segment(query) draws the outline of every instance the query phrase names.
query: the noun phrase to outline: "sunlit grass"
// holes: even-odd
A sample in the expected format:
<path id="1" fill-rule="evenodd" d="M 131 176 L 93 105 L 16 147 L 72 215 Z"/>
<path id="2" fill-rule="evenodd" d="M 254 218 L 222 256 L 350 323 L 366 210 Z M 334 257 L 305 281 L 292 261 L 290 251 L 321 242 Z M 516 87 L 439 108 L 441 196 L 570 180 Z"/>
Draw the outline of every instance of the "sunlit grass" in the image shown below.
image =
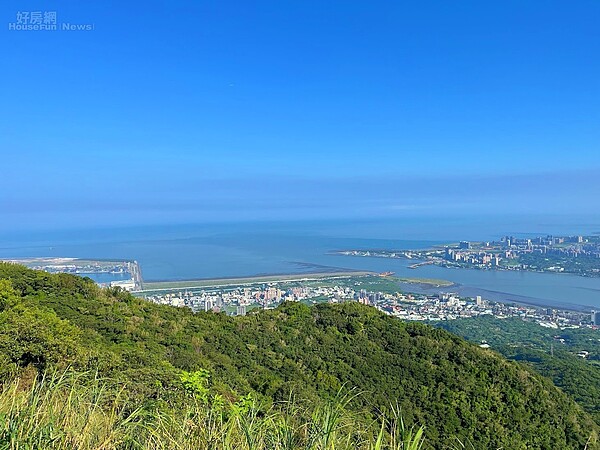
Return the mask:
<path id="1" fill-rule="evenodd" d="M 293 400 L 280 403 L 265 409 L 249 398 L 243 402 L 229 403 L 218 397 L 209 402 L 191 396 L 182 406 L 174 407 L 167 404 L 151 403 L 152 406 L 132 405 L 125 399 L 124 390 L 115 389 L 110 380 L 104 380 L 91 373 L 68 372 L 23 376 L 3 385 L 0 394 L 0 450 L 66 449 L 97 450 L 136 449 L 165 450 L 169 449 L 278 450 L 306 449 L 313 450 L 418 450 L 423 444 L 423 428 L 406 429 L 399 415 L 395 412 L 393 418 L 367 423 L 354 412 L 350 412 L 348 407 L 356 393 L 340 393 L 334 400 L 317 405 L 309 411 Z"/>

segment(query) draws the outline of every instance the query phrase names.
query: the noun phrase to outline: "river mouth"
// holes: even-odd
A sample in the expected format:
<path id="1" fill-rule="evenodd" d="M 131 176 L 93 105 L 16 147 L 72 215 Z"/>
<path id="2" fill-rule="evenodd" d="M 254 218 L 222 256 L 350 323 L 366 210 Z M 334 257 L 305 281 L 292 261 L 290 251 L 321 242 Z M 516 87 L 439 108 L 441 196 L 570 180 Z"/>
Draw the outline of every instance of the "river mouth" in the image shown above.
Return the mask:
<path id="1" fill-rule="evenodd" d="M 478 295 L 493 301 L 523 303 L 573 309 L 600 309 L 600 278 L 589 278 L 563 274 L 447 268 L 430 265 L 408 268 L 417 261 L 387 258 L 371 258 L 334 255 L 332 251 L 345 248 L 393 248 L 422 249 L 433 245 L 432 241 L 385 240 L 368 238 L 332 237 L 333 231 L 328 230 L 328 235 L 309 235 L 307 231 L 289 230 L 249 230 L 245 226 L 236 231 L 232 225 L 227 233 L 215 226 L 209 230 L 202 229 L 196 232 L 193 228 L 175 229 L 168 227 L 152 229 L 152 238 L 138 239 L 137 230 L 107 230 L 102 236 L 107 240 L 98 240 L 92 235 L 62 236 L 60 240 L 50 238 L 37 241 L 35 247 L 25 241 L 21 247 L 16 239 L 0 246 L 0 258 L 25 257 L 57 257 L 67 255 L 78 258 L 89 258 L 138 261 L 145 280 L 177 280 L 235 278 L 271 274 L 295 274 L 319 272 L 360 271 L 380 273 L 391 272 L 399 279 L 447 280 L 452 286 L 431 286 L 427 284 L 411 283 L 399 286 L 402 290 L 429 293 L 445 290 L 456 291 L 461 295 L 473 297 Z"/>

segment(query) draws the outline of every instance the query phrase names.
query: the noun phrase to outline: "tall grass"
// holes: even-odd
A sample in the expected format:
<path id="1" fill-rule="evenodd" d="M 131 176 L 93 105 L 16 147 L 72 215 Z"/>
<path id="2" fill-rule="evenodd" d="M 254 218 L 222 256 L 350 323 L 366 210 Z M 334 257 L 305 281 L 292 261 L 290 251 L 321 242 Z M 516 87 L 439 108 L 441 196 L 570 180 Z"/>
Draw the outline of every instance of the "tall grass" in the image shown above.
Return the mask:
<path id="1" fill-rule="evenodd" d="M 90 381 L 86 374 L 65 373 L 46 374 L 31 380 L 20 378 L 3 385 L 0 394 L 0 449 L 106 449 L 117 448 L 120 443 L 126 442 L 127 436 L 135 432 L 137 424 L 135 420 L 140 414 L 139 409 L 127 415 L 119 392 L 109 396 L 105 384 L 95 377 Z"/>
<path id="2" fill-rule="evenodd" d="M 115 389 L 110 382 L 90 373 L 76 373 L 66 372 L 19 378 L 3 385 L 0 394 L 0 450 L 115 450 L 119 449 L 180 450 L 291 450 L 295 449 L 320 450 L 419 450 L 423 444 L 423 428 L 406 429 L 399 415 L 369 424 L 347 408 L 353 394 L 340 394 L 333 401 L 319 405 L 308 411 L 292 400 L 265 409 L 253 401 L 231 405 L 217 401 L 208 403 L 192 398 L 177 407 L 156 403 L 151 406 L 132 405 L 121 390 Z"/>

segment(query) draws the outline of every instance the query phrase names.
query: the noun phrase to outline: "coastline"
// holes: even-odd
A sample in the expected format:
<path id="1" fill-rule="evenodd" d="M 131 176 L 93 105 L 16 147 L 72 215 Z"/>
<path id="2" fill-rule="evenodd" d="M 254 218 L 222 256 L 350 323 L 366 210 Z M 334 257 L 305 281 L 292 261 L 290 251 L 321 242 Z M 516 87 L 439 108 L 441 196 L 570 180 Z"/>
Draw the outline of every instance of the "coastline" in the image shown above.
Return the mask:
<path id="1" fill-rule="evenodd" d="M 251 285 L 259 283 L 306 281 L 315 281 L 327 279 L 378 276 L 378 272 L 360 271 L 339 271 L 335 272 L 317 272 L 297 274 L 276 274 L 239 277 L 229 277 L 205 279 L 196 279 L 171 281 L 167 280 L 144 282 L 144 290 L 137 291 L 133 294 L 141 294 L 159 291 L 167 291 L 179 289 L 216 288 L 222 287 Z M 568 304 L 507 293 L 500 291 L 476 290 L 480 292 L 473 295 L 464 293 L 457 293 L 462 297 L 472 297 L 480 295 L 488 301 L 506 304 L 516 304 L 524 306 L 540 308 L 547 308 L 580 313 L 590 311 L 586 305 Z M 398 283 L 398 290 L 418 294 L 438 292 L 455 288 L 460 291 L 463 285 L 448 280 L 390 277 Z M 410 286 L 418 287 L 418 291 L 411 291 Z M 503 299 L 497 298 L 497 296 L 505 297 Z"/>
<path id="2" fill-rule="evenodd" d="M 408 268 L 415 269 L 422 265 L 434 265 L 446 269 L 461 269 L 483 271 L 508 272 L 519 272 L 534 273 L 556 275 L 569 275 L 587 278 L 600 278 L 600 272 L 596 273 L 584 273 L 572 271 L 558 271 L 538 269 L 509 268 L 501 266 L 499 267 L 481 267 L 468 264 L 450 264 L 446 261 L 442 260 L 436 260 L 421 258 L 408 258 L 404 256 L 365 255 L 349 255 L 341 251 L 334 253 L 330 253 L 333 255 L 347 257 L 369 258 L 407 260 L 417 261 L 413 266 Z"/>
<path id="3" fill-rule="evenodd" d="M 491 300 L 499 303 L 510 304 L 514 303 L 515 304 L 532 307 L 541 308 L 548 308 L 570 312 L 581 313 L 588 313 L 592 308 L 586 305 L 570 304 L 565 304 L 558 302 L 553 302 L 548 300 L 525 297 L 521 297 L 520 299 L 500 300 Z M 506 293 L 500 292 L 494 292 L 503 295 Z"/>
<path id="4" fill-rule="evenodd" d="M 422 288 L 450 288 L 459 286 L 459 284 L 448 280 L 440 279 L 421 278 L 415 277 L 416 278 L 394 277 L 400 283 L 413 285 L 417 285 Z"/>
<path id="5" fill-rule="evenodd" d="M 364 276 L 375 276 L 379 274 L 379 270 L 355 270 L 348 268 L 322 265 L 305 264 L 313 269 L 302 273 L 286 273 L 276 272 L 257 275 L 204 278 L 187 278 L 178 280 L 168 279 L 154 279 L 142 281 L 141 270 L 136 270 L 132 279 L 135 286 L 134 292 L 145 293 L 157 291 L 194 289 L 214 287 L 214 288 L 261 283 L 278 282 L 314 281 L 326 279 L 345 278 Z M 431 294 L 437 292 L 456 291 L 460 296 L 473 297 L 480 295 L 485 299 L 500 303 L 508 304 L 512 303 L 543 308 L 542 307 L 580 312 L 587 312 L 595 308 L 594 303 L 578 303 L 562 300 L 553 300 L 533 295 L 521 295 L 504 291 L 501 286 L 492 286 L 480 287 L 458 280 L 453 282 L 445 278 L 441 273 L 430 277 L 413 277 L 405 272 L 391 277 L 398 283 L 398 289 L 406 292 Z M 23 264 L 27 262 L 65 264 L 80 264 L 88 262 L 98 262 L 103 265 L 109 262 L 133 264 L 130 259 L 117 260 L 114 258 L 54 257 L 34 257 L 2 258 L 3 260 Z M 534 273 L 550 276 L 562 275 L 559 279 L 570 277 L 586 279 L 595 279 L 568 272 L 551 272 L 524 270 L 489 270 L 485 271 L 497 272 Z M 451 267 L 437 266 L 444 270 L 452 269 L 478 272 L 482 269 L 469 267 Z M 75 275 L 86 276 L 94 272 L 82 272 Z M 583 286 L 578 288 L 593 291 L 594 285 L 588 288 Z M 139 268 L 139 264 L 134 261 L 135 267 Z M 380 270 L 390 270 L 381 266 Z M 577 294 L 570 297 L 576 300 Z M 120 279 L 107 281 L 124 281 Z"/>
<path id="6" fill-rule="evenodd" d="M 570 303 L 564 303 L 557 301 L 508 293 L 501 291 L 495 291 L 477 288 L 470 288 L 459 283 L 454 283 L 448 289 L 455 288 L 458 290 L 457 295 L 460 297 L 471 297 L 480 296 L 485 300 L 497 303 L 508 304 L 515 304 L 529 307 L 542 308 L 548 308 L 571 312 L 582 313 L 586 313 L 590 311 L 592 307 L 585 305 Z M 427 293 L 428 290 L 435 289 L 430 286 L 424 288 L 421 284 L 422 291 L 417 293 Z M 474 291 L 465 293 L 462 288 Z"/>
<path id="7" fill-rule="evenodd" d="M 176 280 L 172 281 L 168 280 L 162 280 L 144 281 L 144 290 L 138 292 L 162 290 L 182 289 L 204 287 L 215 287 L 250 284 L 274 282 L 319 280 L 329 278 L 344 278 L 364 276 L 377 276 L 378 272 L 364 271 L 336 271 L 334 272 L 317 272 L 290 274 L 270 274 L 241 277 L 229 277 L 205 279 Z"/>

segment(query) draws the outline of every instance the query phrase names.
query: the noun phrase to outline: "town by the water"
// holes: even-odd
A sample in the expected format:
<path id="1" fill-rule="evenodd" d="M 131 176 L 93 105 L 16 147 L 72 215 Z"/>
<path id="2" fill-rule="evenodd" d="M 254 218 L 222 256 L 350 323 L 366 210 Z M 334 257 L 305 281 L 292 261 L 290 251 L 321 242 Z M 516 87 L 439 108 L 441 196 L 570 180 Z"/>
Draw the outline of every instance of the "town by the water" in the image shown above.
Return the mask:
<path id="1" fill-rule="evenodd" d="M 435 264 L 444 267 L 453 267 L 472 268 L 484 270 L 510 270 L 559 273 L 571 273 L 583 276 L 600 276 L 600 236 L 556 236 L 549 235 L 532 238 L 517 238 L 513 236 L 504 236 L 500 240 L 483 242 L 461 241 L 456 244 L 445 245 L 423 250 L 403 250 L 383 249 L 361 250 L 341 250 L 333 253 L 348 256 L 413 259 L 419 261 L 409 267 L 414 268 L 427 264 Z"/>
<path id="2" fill-rule="evenodd" d="M 63 272 L 83 275 L 93 273 L 127 274 L 125 278 L 104 284 L 127 290 L 154 303 L 190 308 L 194 311 L 208 311 L 223 312 L 230 315 L 244 315 L 255 309 L 271 309 L 286 301 L 314 304 L 322 302 L 335 303 L 355 301 L 372 306 L 388 314 L 405 320 L 428 321 L 440 321 L 489 315 L 499 318 L 517 317 L 549 328 L 584 327 L 600 327 L 600 311 L 583 312 L 521 304 L 490 301 L 480 296 L 464 298 L 452 292 L 452 284 L 443 280 L 399 279 L 389 272 L 379 274 L 366 272 L 262 277 L 234 280 L 147 283 L 143 282 L 140 265 L 135 261 L 82 260 L 74 258 L 31 258 L 11 261 L 54 273 Z M 600 274 L 600 236 L 543 236 L 525 239 L 506 236 L 496 242 L 471 242 L 467 241 L 423 250 L 343 250 L 335 253 L 350 256 L 415 259 L 414 268 L 424 264 L 436 264 L 448 267 L 469 267 L 481 269 L 545 271 L 574 273 L 585 276 L 596 276 Z M 431 294 L 405 292 L 400 289 L 400 282 L 448 288 L 446 292 Z"/>
<path id="3" fill-rule="evenodd" d="M 209 286 L 198 289 L 168 290 L 137 293 L 152 302 L 190 308 L 195 311 L 222 311 L 232 315 L 244 315 L 254 309 L 271 309 L 286 301 L 298 301 L 310 304 L 323 302 L 336 303 L 355 301 L 372 306 L 390 315 L 407 320 L 430 321 L 449 320 L 487 315 L 491 315 L 499 318 L 516 317 L 535 322 L 542 326 L 557 329 L 567 327 L 593 326 L 600 325 L 600 312 L 587 313 L 511 303 L 491 302 L 479 296 L 472 298 L 465 298 L 451 292 L 431 295 L 394 291 L 395 277 L 385 274 L 374 274 L 357 276 L 342 276 L 314 279 L 310 278 L 280 282 L 264 282 L 240 286 L 214 287 Z"/>

